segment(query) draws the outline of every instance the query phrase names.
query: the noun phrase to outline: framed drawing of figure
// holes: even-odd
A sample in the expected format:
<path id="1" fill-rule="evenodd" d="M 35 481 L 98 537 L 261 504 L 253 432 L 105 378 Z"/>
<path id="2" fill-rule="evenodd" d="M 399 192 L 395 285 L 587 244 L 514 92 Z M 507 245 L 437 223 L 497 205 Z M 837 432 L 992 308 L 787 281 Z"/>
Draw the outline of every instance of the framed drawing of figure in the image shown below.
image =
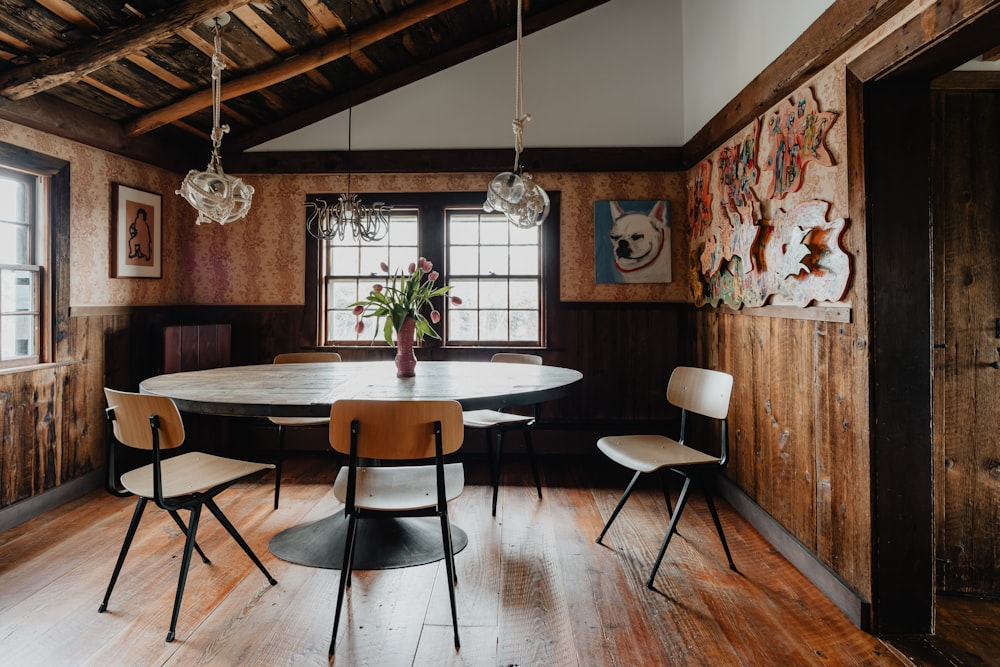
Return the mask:
<path id="1" fill-rule="evenodd" d="M 161 221 L 161 196 L 118 184 L 112 184 L 112 229 L 111 233 L 112 247 L 111 278 L 162 278 L 161 255 L 162 226 Z"/>

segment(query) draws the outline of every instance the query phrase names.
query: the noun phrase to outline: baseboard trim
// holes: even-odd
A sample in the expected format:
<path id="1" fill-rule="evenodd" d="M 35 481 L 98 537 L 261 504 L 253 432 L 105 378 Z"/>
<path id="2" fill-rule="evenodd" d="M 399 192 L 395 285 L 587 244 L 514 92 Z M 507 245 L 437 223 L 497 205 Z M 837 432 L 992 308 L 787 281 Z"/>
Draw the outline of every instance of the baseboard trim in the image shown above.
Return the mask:
<path id="1" fill-rule="evenodd" d="M 718 493 L 781 554 L 844 613 L 858 627 L 866 632 L 871 632 L 871 603 L 861 596 L 781 525 L 729 479 L 719 476 L 717 484 Z"/>
<path id="2" fill-rule="evenodd" d="M 104 486 L 107 471 L 103 468 L 83 475 L 32 497 L 19 501 L 0 510 L 0 532 L 6 531 L 59 506 Z"/>

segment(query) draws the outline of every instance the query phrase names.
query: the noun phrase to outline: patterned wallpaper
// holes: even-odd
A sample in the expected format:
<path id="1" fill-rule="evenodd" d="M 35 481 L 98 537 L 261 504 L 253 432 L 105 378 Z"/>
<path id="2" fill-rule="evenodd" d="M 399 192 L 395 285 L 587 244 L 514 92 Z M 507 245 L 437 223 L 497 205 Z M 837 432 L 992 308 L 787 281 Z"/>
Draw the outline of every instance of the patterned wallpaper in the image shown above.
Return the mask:
<path id="1" fill-rule="evenodd" d="M 305 198 L 308 193 L 339 191 L 346 185 L 344 175 L 248 175 L 243 178 L 256 189 L 252 209 L 245 219 L 223 226 L 212 224 L 194 225 L 195 211 L 175 192 L 183 175 L 0 120 L 0 140 L 71 162 L 71 307 L 146 305 L 299 305 L 305 302 Z M 686 301 L 689 293 L 684 270 L 685 173 L 536 173 L 536 181 L 549 192 L 560 191 L 561 299 L 567 301 Z M 593 201 L 610 199 L 631 200 L 669 199 L 673 236 L 674 283 L 641 285 L 595 284 Z M 118 183 L 163 196 L 162 279 L 110 278 L 111 183 Z M 358 192 L 484 191 L 492 173 L 412 175 L 352 175 L 352 188 Z"/>

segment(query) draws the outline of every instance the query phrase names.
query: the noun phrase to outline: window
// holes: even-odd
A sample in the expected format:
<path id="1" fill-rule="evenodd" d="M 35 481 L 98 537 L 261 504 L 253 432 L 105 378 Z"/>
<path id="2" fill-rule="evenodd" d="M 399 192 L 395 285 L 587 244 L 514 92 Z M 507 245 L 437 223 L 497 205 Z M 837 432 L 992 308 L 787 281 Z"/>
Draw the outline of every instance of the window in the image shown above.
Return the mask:
<path id="1" fill-rule="evenodd" d="M 482 212 L 482 193 L 437 193 L 429 194 L 365 195 L 362 199 L 384 201 L 393 206 L 388 236 L 379 242 L 362 242 L 351 237 L 320 242 L 321 325 L 320 340 L 324 345 L 367 344 L 381 341 L 381 328 L 370 326 L 357 335 L 351 304 L 367 294 L 373 284 L 384 281 L 385 274 L 378 266 L 385 261 L 392 271 L 405 268 L 422 256 L 428 259 L 442 275 L 438 284 L 452 285 L 452 294 L 463 299 L 459 306 L 444 298 L 436 307 L 445 315 L 438 329 L 443 345 L 477 345 L 538 347 L 544 343 L 543 235 L 538 228 L 523 231 L 510 225 L 502 215 Z M 337 195 L 314 195 L 313 199 L 335 199 Z M 425 338 L 424 345 L 437 343 Z"/>
<path id="2" fill-rule="evenodd" d="M 41 357 L 43 267 L 41 261 L 44 246 L 37 206 L 37 177 L 0 167 L 0 367 L 37 363 Z"/>

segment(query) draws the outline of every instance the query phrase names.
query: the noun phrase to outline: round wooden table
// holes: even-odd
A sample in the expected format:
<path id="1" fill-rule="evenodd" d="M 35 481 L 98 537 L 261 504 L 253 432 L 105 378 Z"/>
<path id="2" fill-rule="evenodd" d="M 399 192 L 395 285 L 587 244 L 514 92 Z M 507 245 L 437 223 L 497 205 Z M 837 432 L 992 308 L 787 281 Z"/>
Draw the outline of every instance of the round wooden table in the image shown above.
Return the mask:
<path id="1" fill-rule="evenodd" d="M 539 403 L 565 396 L 583 379 L 580 372 L 562 367 L 482 362 L 418 362 L 415 378 L 396 378 L 393 361 L 304 364 L 272 364 L 211 369 L 156 376 L 140 382 L 140 392 L 172 398 L 181 411 L 222 416 L 261 417 L 277 416 L 328 417 L 332 403 L 337 399 L 456 400 L 466 409 L 493 409 Z M 435 519 L 403 518 L 365 521 L 359 528 L 354 560 L 354 569 L 384 569 L 429 563 L 443 558 L 439 524 Z M 281 559 L 305 565 L 334 569 L 341 568 L 347 521 L 341 511 L 331 517 L 285 529 L 272 539 L 268 549 Z M 467 534 L 452 524 L 453 542 L 456 554 L 468 544 Z"/>

